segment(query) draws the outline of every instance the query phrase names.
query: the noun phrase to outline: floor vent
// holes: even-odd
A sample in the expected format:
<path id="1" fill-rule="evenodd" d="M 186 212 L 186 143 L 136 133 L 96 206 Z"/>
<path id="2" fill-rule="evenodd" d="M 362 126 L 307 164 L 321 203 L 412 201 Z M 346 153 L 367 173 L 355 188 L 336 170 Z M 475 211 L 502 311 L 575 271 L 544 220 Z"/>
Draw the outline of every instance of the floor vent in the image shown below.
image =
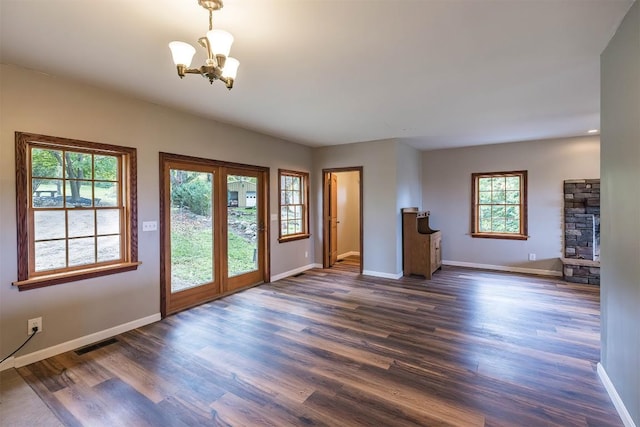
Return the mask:
<path id="1" fill-rule="evenodd" d="M 296 278 L 302 276 L 306 273 L 302 272 L 300 273 L 299 273 L 295 275 L 291 276 Z"/>
<path id="2" fill-rule="evenodd" d="M 77 355 L 83 355 L 90 352 L 98 349 L 118 342 L 119 341 L 115 338 L 112 338 L 102 341 L 74 350 Z"/>

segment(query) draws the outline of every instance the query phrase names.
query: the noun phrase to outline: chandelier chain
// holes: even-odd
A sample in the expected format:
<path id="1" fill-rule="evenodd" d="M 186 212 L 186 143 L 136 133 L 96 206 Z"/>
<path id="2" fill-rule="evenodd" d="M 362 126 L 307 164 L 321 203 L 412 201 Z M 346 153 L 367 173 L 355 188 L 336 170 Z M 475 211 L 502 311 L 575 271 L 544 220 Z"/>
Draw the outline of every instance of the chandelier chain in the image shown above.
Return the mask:
<path id="1" fill-rule="evenodd" d="M 209 29 L 210 31 L 213 30 L 213 10 L 211 9 L 209 9 Z"/>

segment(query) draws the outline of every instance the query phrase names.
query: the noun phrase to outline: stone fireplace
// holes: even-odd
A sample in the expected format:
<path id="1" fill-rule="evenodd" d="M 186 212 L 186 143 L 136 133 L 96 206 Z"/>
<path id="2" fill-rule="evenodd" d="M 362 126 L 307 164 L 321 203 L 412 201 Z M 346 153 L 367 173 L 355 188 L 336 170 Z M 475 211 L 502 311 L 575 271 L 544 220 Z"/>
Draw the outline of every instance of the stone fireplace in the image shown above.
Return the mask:
<path id="1" fill-rule="evenodd" d="M 575 283 L 600 284 L 600 179 L 584 179 L 582 180 L 564 180 L 564 255 L 562 259 L 564 280 Z"/>

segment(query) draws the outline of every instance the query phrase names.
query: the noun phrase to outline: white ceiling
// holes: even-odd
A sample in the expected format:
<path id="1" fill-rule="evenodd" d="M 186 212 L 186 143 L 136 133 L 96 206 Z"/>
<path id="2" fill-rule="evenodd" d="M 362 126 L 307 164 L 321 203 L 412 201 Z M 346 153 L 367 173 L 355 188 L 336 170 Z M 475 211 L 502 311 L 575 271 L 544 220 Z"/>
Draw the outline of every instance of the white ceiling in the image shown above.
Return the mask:
<path id="1" fill-rule="evenodd" d="M 179 80 L 167 44 L 174 39 L 189 42 L 198 48 L 192 67 L 204 62 L 204 51 L 195 41 L 208 30 L 208 13 L 194 0 L 1 0 L 1 62 L 73 78 L 151 101 L 311 146 L 331 145 L 398 137 L 419 149 L 428 149 L 582 135 L 599 125 L 599 56 L 634 0 L 225 0 L 225 7 L 214 14 L 214 27 L 228 30 L 236 37 L 231 53 L 241 64 L 233 91 L 192 74 Z"/>

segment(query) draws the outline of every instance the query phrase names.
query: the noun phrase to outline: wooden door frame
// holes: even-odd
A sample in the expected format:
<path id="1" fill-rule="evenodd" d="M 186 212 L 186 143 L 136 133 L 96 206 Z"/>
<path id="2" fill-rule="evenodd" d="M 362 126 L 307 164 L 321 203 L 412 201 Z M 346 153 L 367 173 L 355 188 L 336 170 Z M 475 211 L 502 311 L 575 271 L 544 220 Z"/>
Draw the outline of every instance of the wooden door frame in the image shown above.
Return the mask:
<path id="1" fill-rule="evenodd" d="M 166 241 L 170 238 L 166 232 L 168 206 L 164 202 L 169 190 L 165 175 L 165 165 L 169 163 L 180 163 L 198 165 L 204 167 L 226 169 L 243 169 L 255 171 L 262 175 L 262 186 L 260 190 L 264 192 L 264 197 L 259 201 L 258 220 L 264 224 L 263 239 L 259 243 L 263 259 L 263 273 L 261 283 L 266 283 L 270 281 L 270 253 L 269 249 L 270 235 L 270 227 L 268 207 L 270 195 L 269 191 L 270 169 L 266 167 L 229 162 L 169 153 L 159 152 L 159 178 L 160 213 L 159 217 L 160 245 L 160 309 L 162 318 L 167 317 L 167 302 L 166 275 L 168 258 Z M 216 271 L 216 279 L 221 291 L 207 300 L 213 300 L 237 291 L 225 292 L 225 285 L 222 271 Z M 221 207 L 219 202 L 215 208 L 214 215 L 218 218 L 226 217 L 226 203 Z M 222 173 L 216 179 L 216 184 L 222 188 Z M 218 250 L 218 257 L 227 256 L 226 252 Z M 203 300 L 196 305 L 206 301 Z M 226 200 L 226 193 L 224 199 Z"/>
<path id="2" fill-rule="evenodd" d="M 329 214 L 329 203 L 328 182 L 329 174 L 333 173 L 348 172 L 359 172 L 359 204 L 360 228 L 359 233 L 360 255 L 360 274 L 363 274 L 364 258 L 363 231 L 363 170 L 363 166 L 355 166 L 353 167 L 331 168 L 322 169 L 322 215 L 323 255 L 323 268 L 329 268 L 329 258 L 330 246 L 329 244 L 330 226 L 327 221 Z"/>

